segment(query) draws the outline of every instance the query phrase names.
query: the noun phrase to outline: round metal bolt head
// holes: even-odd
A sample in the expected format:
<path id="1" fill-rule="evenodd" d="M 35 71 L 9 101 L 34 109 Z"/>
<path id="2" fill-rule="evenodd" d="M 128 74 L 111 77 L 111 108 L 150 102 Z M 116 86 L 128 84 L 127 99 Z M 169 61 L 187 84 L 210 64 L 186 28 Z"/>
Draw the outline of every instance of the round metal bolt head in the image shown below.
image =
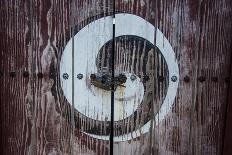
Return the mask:
<path id="1" fill-rule="evenodd" d="M 83 74 L 79 73 L 77 76 L 78 79 L 82 79 L 83 78 Z"/>
<path id="2" fill-rule="evenodd" d="M 136 80 L 136 76 L 134 74 L 130 76 L 130 78 L 132 81 Z"/>
<path id="3" fill-rule="evenodd" d="M 159 82 L 163 82 L 165 80 L 164 76 L 158 76 L 158 80 Z"/>
<path id="4" fill-rule="evenodd" d="M 96 75 L 95 74 L 91 74 L 90 77 L 92 79 L 96 79 Z"/>
<path id="5" fill-rule="evenodd" d="M 189 76 L 185 76 L 184 78 L 184 82 L 189 83 L 190 81 L 190 77 Z"/>
<path id="6" fill-rule="evenodd" d="M 148 75 L 144 75 L 143 78 L 145 82 L 149 80 L 150 79 Z"/>
<path id="7" fill-rule="evenodd" d="M 24 78 L 29 77 L 29 72 L 28 71 L 24 71 L 23 73 L 23 77 L 26 77 Z"/>
<path id="8" fill-rule="evenodd" d="M 175 75 L 171 77 L 172 82 L 176 82 L 177 80 L 177 75 L 176 77 Z"/>
<path id="9" fill-rule="evenodd" d="M 67 80 L 69 77 L 70 76 L 66 73 L 63 74 L 63 79 Z"/>

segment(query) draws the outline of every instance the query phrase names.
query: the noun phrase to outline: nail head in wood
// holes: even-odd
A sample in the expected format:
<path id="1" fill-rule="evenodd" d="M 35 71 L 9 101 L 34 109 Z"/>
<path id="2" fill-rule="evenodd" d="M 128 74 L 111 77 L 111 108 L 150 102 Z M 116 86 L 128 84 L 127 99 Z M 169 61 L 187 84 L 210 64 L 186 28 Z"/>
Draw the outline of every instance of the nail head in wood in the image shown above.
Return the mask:
<path id="1" fill-rule="evenodd" d="M 77 77 L 80 81 L 83 77 L 83 74 L 79 73 L 77 76 Z"/>
<path id="2" fill-rule="evenodd" d="M 144 81 L 146 82 L 150 79 L 148 75 L 144 75 L 143 78 Z"/>
<path id="3" fill-rule="evenodd" d="M 136 79 L 136 77 L 133 73 L 130 77 L 131 81 L 135 81 Z"/>
<path id="4" fill-rule="evenodd" d="M 176 77 L 175 75 L 171 77 L 172 82 L 176 82 L 177 80 L 177 75 Z"/>
<path id="5" fill-rule="evenodd" d="M 24 78 L 29 77 L 29 72 L 28 71 L 24 71 L 23 73 L 23 77 L 26 77 Z"/>
<path id="6" fill-rule="evenodd" d="M 63 79 L 67 80 L 69 77 L 70 76 L 66 73 L 63 74 Z"/>
<path id="7" fill-rule="evenodd" d="M 198 78 L 199 82 L 205 82 L 206 80 L 207 79 L 203 76 L 201 76 Z"/>

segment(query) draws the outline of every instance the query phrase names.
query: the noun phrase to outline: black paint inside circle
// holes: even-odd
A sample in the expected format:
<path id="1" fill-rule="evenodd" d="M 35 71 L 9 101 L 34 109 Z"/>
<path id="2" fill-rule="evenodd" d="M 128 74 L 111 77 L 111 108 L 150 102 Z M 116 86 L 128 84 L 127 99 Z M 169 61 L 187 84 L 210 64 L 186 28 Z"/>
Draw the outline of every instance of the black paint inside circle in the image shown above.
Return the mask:
<path id="1" fill-rule="evenodd" d="M 145 39 L 137 36 L 127 35 L 125 36 L 120 36 L 115 38 L 116 47 L 115 60 L 115 75 L 126 73 L 132 73 L 136 75 L 141 79 L 144 86 L 144 97 L 142 102 L 137 110 L 130 116 L 122 120 L 115 122 L 115 131 L 117 131 L 116 136 L 122 135 L 128 132 L 132 132 L 142 126 L 152 118 L 155 116 L 162 104 L 167 93 L 169 75 L 168 70 L 167 64 L 162 54 L 157 47 Z M 106 74 L 107 71 L 110 76 L 112 70 L 110 66 L 112 51 L 112 40 L 110 40 L 101 48 L 96 59 L 96 65 L 98 69 L 98 74 Z M 85 132 L 98 135 L 109 135 L 110 131 L 110 121 L 101 121 L 93 120 L 79 113 L 78 112 L 77 119 L 86 117 L 85 120 L 90 120 L 91 122 L 95 122 L 93 126 L 85 131 Z M 76 123 L 77 127 L 80 128 L 82 127 Z M 100 129 L 105 125 L 105 130 Z M 128 126 L 128 122 L 132 124 Z"/>

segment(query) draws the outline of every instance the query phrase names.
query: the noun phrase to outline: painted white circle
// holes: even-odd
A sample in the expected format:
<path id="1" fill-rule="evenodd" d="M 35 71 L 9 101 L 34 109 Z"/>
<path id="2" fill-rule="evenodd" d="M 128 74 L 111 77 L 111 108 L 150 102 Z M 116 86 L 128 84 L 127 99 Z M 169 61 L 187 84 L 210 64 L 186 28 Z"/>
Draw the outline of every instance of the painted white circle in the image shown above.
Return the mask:
<path id="1" fill-rule="evenodd" d="M 90 77 L 91 74 L 97 73 L 97 69 L 96 62 L 97 55 L 103 45 L 108 41 L 112 39 L 111 32 L 109 28 L 111 24 L 109 18 L 103 18 L 92 23 L 81 30 L 74 36 L 74 52 L 75 50 L 74 63 L 74 106 L 77 111 L 90 118 L 95 120 L 102 121 L 110 121 L 111 109 L 111 92 L 100 88 L 98 88 L 91 84 Z M 131 73 L 125 73 L 127 80 L 125 84 L 123 84 L 125 87 L 118 86 L 115 93 L 114 114 L 115 121 L 119 121 L 128 117 L 134 113 L 140 103 L 142 102 L 144 94 L 144 87 L 138 76 L 133 83 L 130 79 Z M 72 65 L 70 60 L 72 60 L 72 39 L 67 44 L 64 50 L 61 61 L 61 85 L 63 89 L 65 96 L 69 103 L 72 103 L 72 78 L 64 79 L 62 78 L 63 74 L 66 73 L 71 77 L 72 77 Z M 83 78 L 81 80 L 77 78 L 77 74 L 83 74 Z"/>
<path id="2" fill-rule="evenodd" d="M 61 59 L 60 72 L 61 85 L 65 96 L 70 104 L 72 103 L 72 91 L 74 91 L 74 107 L 80 112 L 88 117 L 98 120 L 103 121 L 107 120 L 110 121 L 110 93 L 101 89 L 92 87 L 89 78 L 91 73 L 97 73 L 97 68 L 95 62 L 99 51 L 104 44 L 112 39 L 112 27 L 113 19 L 111 16 L 101 18 L 87 25 L 74 36 L 74 77 L 80 73 L 84 75 L 82 80 L 75 78 L 74 81 L 74 90 L 72 90 L 72 78 L 65 80 L 62 77 L 64 73 L 68 73 L 70 78 L 72 75 L 72 40 L 69 41 L 66 46 Z M 169 42 L 162 32 L 144 19 L 138 16 L 130 14 L 116 14 L 115 21 L 115 38 L 124 35 L 131 35 L 138 36 L 147 40 L 157 47 L 162 54 L 167 64 L 169 73 L 169 84 L 167 94 L 161 107 L 155 117 L 157 124 L 163 120 L 165 116 L 170 110 L 175 98 L 179 81 L 179 70 L 174 51 Z M 125 92 L 124 97 L 130 97 L 137 93 L 136 103 L 128 100 L 126 104 L 122 104 L 116 100 L 115 109 L 115 121 L 123 119 L 131 115 L 143 99 L 144 89 L 142 82 L 138 80 L 135 85 L 130 82 L 128 77 L 126 84 L 126 90 L 122 91 Z M 142 134 L 148 132 L 151 126 L 151 121 L 149 121 L 138 130 L 134 131 L 130 134 L 114 137 L 114 141 L 126 141 L 138 137 Z M 86 133 L 90 136 L 98 139 L 109 140 L 109 136 L 103 136 Z M 120 98 L 121 94 L 117 89 L 115 99 Z M 173 82 L 171 79 L 172 75 L 177 77 L 177 81 Z M 126 77 L 131 76 L 127 72 Z M 124 116 L 125 112 L 128 115 Z"/>

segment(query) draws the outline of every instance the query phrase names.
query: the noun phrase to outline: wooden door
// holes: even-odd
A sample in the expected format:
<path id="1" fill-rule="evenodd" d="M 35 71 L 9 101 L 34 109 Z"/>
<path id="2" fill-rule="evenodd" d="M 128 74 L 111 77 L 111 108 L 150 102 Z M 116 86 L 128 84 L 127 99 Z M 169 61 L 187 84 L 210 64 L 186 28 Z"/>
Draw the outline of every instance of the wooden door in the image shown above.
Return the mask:
<path id="1" fill-rule="evenodd" d="M 157 154 L 161 155 L 174 154 L 230 154 L 231 120 L 231 105 L 230 94 L 231 89 L 232 41 L 231 31 L 232 25 L 232 0 L 115 0 L 14 0 L 1 0 L 0 45 L 0 53 L 1 61 L 0 66 L 1 154 L 27 154 L 31 155 L 44 154 L 78 154 L 89 155 L 94 154 L 105 155 L 110 154 L 110 147 L 111 99 L 112 91 L 114 95 L 114 143 L 113 148 L 114 154 L 122 155 L 137 154 Z M 114 75 L 114 84 L 115 90 L 111 90 L 112 71 Z M 110 66 L 113 61 L 114 68 Z"/>

